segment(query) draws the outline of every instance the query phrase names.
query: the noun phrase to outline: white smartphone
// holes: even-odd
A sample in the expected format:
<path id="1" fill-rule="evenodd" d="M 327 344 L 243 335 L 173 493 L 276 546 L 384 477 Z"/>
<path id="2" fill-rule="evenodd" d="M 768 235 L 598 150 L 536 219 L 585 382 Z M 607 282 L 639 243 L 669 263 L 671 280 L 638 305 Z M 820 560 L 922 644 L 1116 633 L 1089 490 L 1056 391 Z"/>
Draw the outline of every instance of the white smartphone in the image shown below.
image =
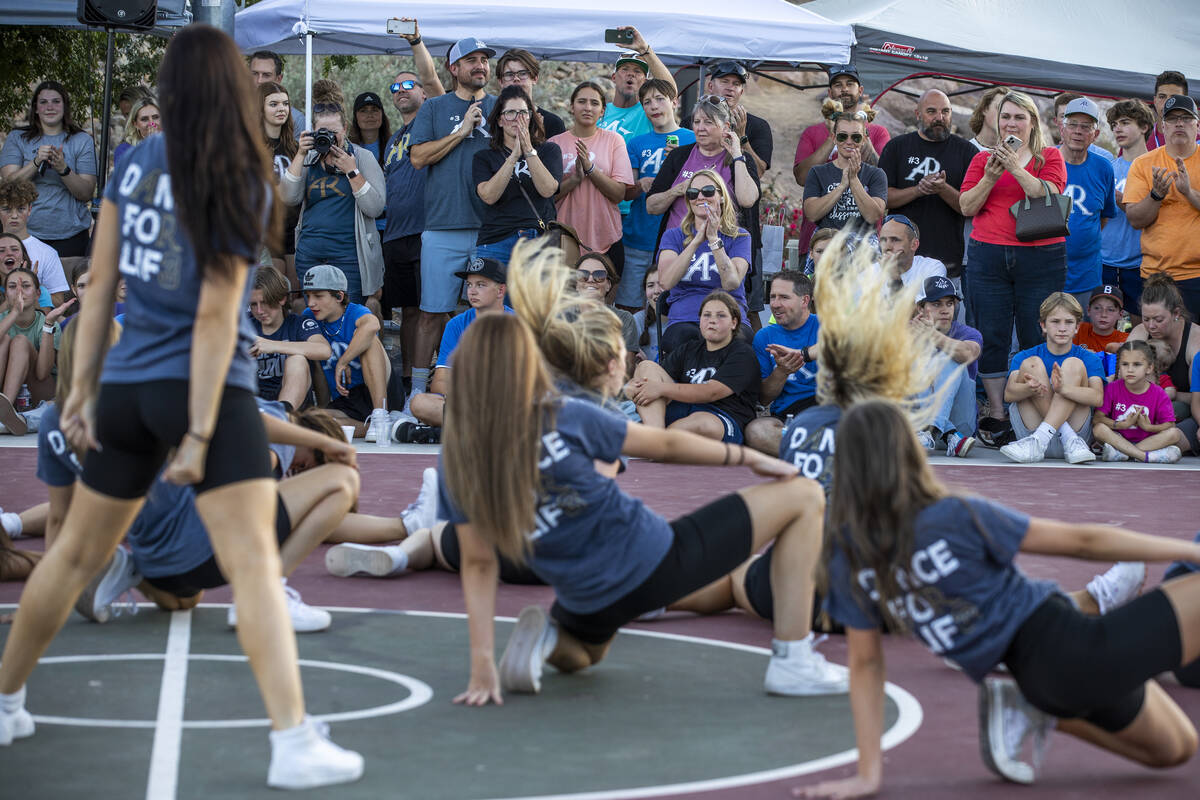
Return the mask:
<path id="1" fill-rule="evenodd" d="M 387 33 L 393 35 L 415 35 L 416 31 L 416 21 L 408 21 L 392 18 L 387 21 Z"/>
<path id="2" fill-rule="evenodd" d="M 1020 139 L 1014 135 L 1005 136 L 1004 142 L 1011 150 L 1018 150 L 1023 142 Z"/>

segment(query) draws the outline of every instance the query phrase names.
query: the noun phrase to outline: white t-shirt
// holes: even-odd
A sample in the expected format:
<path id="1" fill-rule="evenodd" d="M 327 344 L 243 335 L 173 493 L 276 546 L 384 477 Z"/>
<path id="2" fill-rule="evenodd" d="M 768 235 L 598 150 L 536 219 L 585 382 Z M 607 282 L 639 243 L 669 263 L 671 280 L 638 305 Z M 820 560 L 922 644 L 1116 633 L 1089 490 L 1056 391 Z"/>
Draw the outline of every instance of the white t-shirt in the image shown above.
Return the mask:
<path id="1" fill-rule="evenodd" d="M 36 264 L 36 271 L 39 283 L 51 293 L 66 292 L 69 288 L 61 261 L 57 251 L 34 236 L 30 235 L 22 241 L 32 264 Z"/>
<path id="2" fill-rule="evenodd" d="M 915 282 L 918 288 L 917 295 L 918 302 L 924 299 L 924 283 L 927 278 L 935 276 L 947 276 L 946 268 L 942 262 L 933 258 L 916 255 L 910 268 L 900 276 L 903 284 L 907 286 Z"/>

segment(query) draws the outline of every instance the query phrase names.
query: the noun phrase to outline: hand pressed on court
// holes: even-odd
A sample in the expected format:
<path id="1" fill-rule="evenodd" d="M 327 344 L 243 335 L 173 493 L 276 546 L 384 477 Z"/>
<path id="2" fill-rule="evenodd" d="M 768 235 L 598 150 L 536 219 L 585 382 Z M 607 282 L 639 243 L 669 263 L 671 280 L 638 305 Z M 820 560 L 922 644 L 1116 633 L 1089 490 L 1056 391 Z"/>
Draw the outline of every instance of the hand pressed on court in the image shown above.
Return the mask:
<path id="1" fill-rule="evenodd" d="M 488 657 L 485 664 L 482 660 L 473 666 L 471 676 L 467 690 L 453 699 L 454 704 L 464 704 L 470 706 L 485 706 L 490 701 L 498 705 L 503 705 L 499 679 L 494 658 Z"/>
<path id="2" fill-rule="evenodd" d="M 815 785 L 804 787 L 793 787 L 792 792 L 793 797 L 812 798 L 854 798 L 874 795 L 879 790 L 879 780 L 869 780 L 860 776 L 855 776 L 846 779 L 823 782 Z"/>
<path id="3" fill-rule="evenodd" d="M 751 448 L 743 447 L 742 449 L 745 455 L 745 465 L 750 467 L 752 471 L 760 476 L 783 479 L 795 477 L 800 473 L 795 465 L 777 458 L 764 455 Z"/>

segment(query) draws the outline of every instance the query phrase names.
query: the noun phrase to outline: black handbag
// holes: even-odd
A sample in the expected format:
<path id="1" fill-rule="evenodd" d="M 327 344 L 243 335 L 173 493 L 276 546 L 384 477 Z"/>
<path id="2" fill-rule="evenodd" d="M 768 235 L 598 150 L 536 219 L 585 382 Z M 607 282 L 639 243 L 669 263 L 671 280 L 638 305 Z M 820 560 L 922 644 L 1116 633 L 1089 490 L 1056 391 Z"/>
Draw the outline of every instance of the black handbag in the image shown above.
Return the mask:
<path id="1" fill-rule="evenodd" d="M 1032 199 L 1027 196 L 1011 206 L 1010 210 L 1016 220 L 1015 233 L 1017 240 L 1024 242 L 1060 237 L 1069 235 L 1068 221 L 1072 208 L 1072 199 L 1057 192 L 1054 186 L 1047 181 L 1040 180 L 1046 191 L 1045 197 Z"/>

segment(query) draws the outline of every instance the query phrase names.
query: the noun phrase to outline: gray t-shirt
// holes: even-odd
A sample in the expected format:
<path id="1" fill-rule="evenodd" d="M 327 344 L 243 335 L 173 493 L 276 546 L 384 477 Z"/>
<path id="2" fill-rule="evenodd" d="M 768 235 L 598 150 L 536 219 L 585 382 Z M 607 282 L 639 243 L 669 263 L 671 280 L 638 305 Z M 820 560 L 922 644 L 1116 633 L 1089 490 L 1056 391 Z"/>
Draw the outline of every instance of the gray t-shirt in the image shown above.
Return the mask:
<path id="1" fill-rule="evenodd" d="M 829 228 L 840 229 L 848 225 L 865 224 L 857 203 L 849 187 L 847 187 L 831 210 L 821 219 L 812 221 L 820 228 Z M 805 182 L 804 199 L 823 196 L 835 190 L 841 181 L 843 169 L 832 162 L 811 167 Z M 868 164 L 863 164 L 858 173 L 859 179 L 871 197 L 887 200 L 887 174 L 879 168 Z"/>
<path id="2" fill-rule="evenodd" d="M 473 180 L 473 161 L 475 153 L 489 146 L 490 136 L 486 129 L 486 120 L 496 102 L 496 97 L 486 95 L 481 103 L 483 119 L 468 138 L 464 139 L 439 161 L 423 168 L 425 175 L 425 230 L 455 230 L 480 228 L 483 203 L 478 197 Z M 455 131 L 460 125 L 471 103 L 451 92 L 425 101 L 413 122 L 409 147 L 441 139 Z"/>
<path id="3" fill-rule="evenodd" d="M 41 174 L 35 173 L 33 179 L 38 195 L 28 222 L 28 232 L 40 240 L 49 241 L 66 239 L 90 228 L 92 219 L 86 202 L 79 201 L 72 196 L 55 170 L 48 164 Z M 0 168 L 11 165 L 21 167 L 33 160 L 39 147 L 46 145 L 62 147 L 65 163 L 74 172 L 84 175 L 97 175 L 97 164 L 93 140 L 88 134 L 81 132 L 69 136 L 65 133 L 37 136 L 26 139 L 23 131 L 15 130 L 8 135 L 0 152 Z"/>

